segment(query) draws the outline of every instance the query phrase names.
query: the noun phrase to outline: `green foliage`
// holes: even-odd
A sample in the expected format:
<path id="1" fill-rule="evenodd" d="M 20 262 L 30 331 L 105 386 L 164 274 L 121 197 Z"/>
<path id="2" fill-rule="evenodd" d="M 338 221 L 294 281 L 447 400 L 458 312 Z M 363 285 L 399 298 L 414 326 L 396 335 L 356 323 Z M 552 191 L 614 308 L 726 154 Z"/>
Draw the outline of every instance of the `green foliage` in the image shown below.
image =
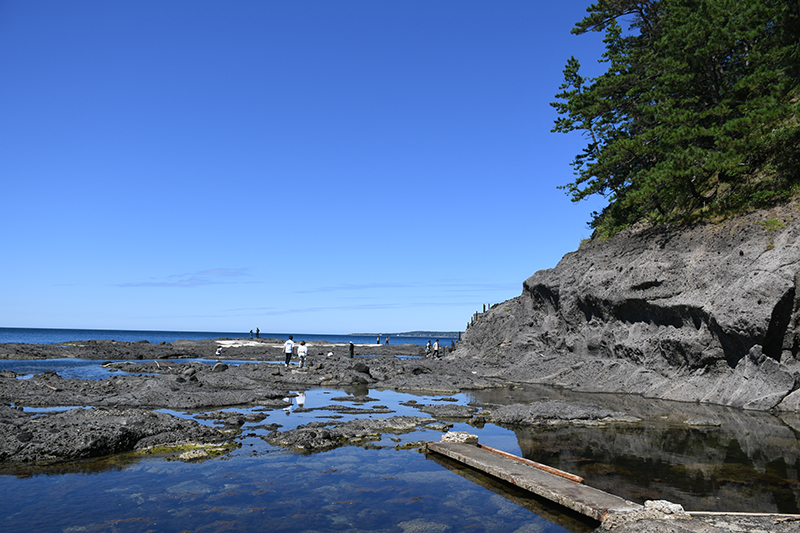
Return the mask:
<path id="1" fill-rule="evenodd" d="M 767 231 L 772 232 L 776 231 L 785 227 L 785 223 L 777 219 L 770 219 L 765 221 L 759 222 L 760 225 Z"/>
<path id="2" fill-rule="evenodd" d="M 605 52 L 600 61 L 608 65 L 607 71 L 595 79 L 582 78 L 578 59 L 571 57 L 564 70 L 565 80 L 552 106 L 560 113 L 552 131 L 566 133 L 574 131 L 585 133 L 588 144 L 572 161 L 577 179 L 563 187 L 575 202 L 597 193 L 608 199 L 608 205 L 590 221 L 600 235 L 609 236 L 637 221 L 669 222 L 689 217 L 719 216 L 771 205 L 788 198 L 800 180 L 800 130 L 798 123 L 800 88 L 800 0 L 601 0 L 589 7 L 587 17 L 576 25 L 572 32 L 604 31 Z M 624 32 L 617 21 L 630 20 L 629 29 Z"/>

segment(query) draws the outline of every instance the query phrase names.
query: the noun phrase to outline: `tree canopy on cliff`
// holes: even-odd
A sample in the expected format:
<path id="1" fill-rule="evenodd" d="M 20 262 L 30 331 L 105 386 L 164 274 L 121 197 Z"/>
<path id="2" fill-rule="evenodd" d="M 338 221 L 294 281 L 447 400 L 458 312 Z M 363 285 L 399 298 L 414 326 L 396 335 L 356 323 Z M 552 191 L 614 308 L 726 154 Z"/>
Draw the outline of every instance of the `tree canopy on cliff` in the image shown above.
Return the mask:
<path id="1" fill-rule="evenodd" d="M 573 160 L 576 180 L 564 186 L 574 202 L 598 193 L 610 202 L 601 213 L 594 213 L 590 225 L 607 236 L 637 221 L 669 222 L 687 217 L 728 214 L 750 208 L 765 207 L 790 197 L 800 184 L 800 129 L 798 125 L 800 88 L 800 0 L 600 0 L 586 9 L 588 14 L 572 31 L 575 35 L 591 31 L 604 32 L 605 51 L 601 60 L 609 68 L 597 78 L 581 77 L 579 60 L 571 56 L 564 70 L 565 79 L 553 105 L 559 113 L 553 132 L 583 131 L 589 143 Z"/>

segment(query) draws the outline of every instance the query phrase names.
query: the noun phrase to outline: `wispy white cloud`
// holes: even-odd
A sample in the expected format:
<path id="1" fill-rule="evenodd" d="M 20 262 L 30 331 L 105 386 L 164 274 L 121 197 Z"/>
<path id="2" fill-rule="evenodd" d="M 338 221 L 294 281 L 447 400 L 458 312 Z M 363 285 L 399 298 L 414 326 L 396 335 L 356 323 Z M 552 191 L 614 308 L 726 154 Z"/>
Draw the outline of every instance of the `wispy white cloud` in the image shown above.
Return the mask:
<path id="1" fill-rule="evenodd" d="M 295 291 L 296 294 L 300 294 L 319 293 L 360 291 L 364 290 L 385 289 L 403 289 L 421 286 L 420 284 L 408 283 L 384 282 L 374 282 L 376 283 L 356 284 L 342 284 L 330 286 L 325 286 L 317 287 Z"/>
<path id="2" fill-rule="evenodd" d="M 325 312 L 370 311 L 404 309 L 413 309 L 437 307 L 447 308 L 455 306 L 464 306 L 465 302 L 443 301 L 429 302 L 417 302 L 400 302 L 368 303 L 332 306 L 318 306 L 291 308 L 278 308 L 274 307 L 266 308 L 254 308 L 249 310 L 260 315 L 276 315 L 301 314 Z"/>
<path id="3" fill-rule="evenodd" d="M 152 279 L 147 281 L 133 282 L 129 282 L 118 284 L 119 287 L 154 287 L 177 288 L 189 288 L 214 284 L 235 283 L 254 283 L 251 281 L 234 281 L 233 278 L 241 278 L 249 276 L 247 268 L 215 268 L 196 272 L 171 275 L 161 279 Z"/>
<path id="4" fill-rule="evenodd" d="M 410 283 L 379 282 L 360 284 L 343 284 L 317 287 L 295 291 L 298 294 L 305 294 L 339 292 L 350 292 L 380 289 L 414 289 L 451 292 L 477 292 L 500 291 L 521 291 L 521 283 L 491 283 L 454 280 L 438 282 Z"/>

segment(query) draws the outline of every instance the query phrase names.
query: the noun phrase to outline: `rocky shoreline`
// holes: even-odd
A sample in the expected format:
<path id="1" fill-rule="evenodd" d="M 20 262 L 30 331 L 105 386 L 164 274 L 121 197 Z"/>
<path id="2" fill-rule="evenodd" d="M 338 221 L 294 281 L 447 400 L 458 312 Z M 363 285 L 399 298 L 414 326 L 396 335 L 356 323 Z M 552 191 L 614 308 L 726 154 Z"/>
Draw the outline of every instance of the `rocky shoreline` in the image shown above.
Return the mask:
<path id="1" fill-rule="evenodd" d="M 49 371 L 24 379 L 12 371 L 0 371 L 0 468 L 18 473 L 20 468 L 53 466 L 113 454 L 172 450 L 175 460 L 202 461 L 223 453 L 235 445 L 245 423 L 260 423 L 269 411 L 290 407 L 293 391 L 319 387 L 422 392 L 446 396 L 465 391 L 498 390 L 516 383 L 497 372 L 495 367 L 452 355 L 440 359 L 424 358 L 424 348 L 416 345 L 357 345 L 354 358 L 350 358 L 348 345 L 321 342 L 311 343 L 307 368 L 280 365 L 282 339 L 221 339 L 160 344 L 93 341 L 50 345 L 0 344 L 0 359 L 87 359 L 104 361 L 112 376 L 102 380 L 64 379 Z M 423 427 L 446 432 L 455 420 L 479 426 L 489 422 L 510 427 L 535 427 L 539 425 L 605 426 L 634 426 L 642 421 L 620 402 L 617 409 L 569 399 L 510 405 L 457 405 L 444 401 L 437 405 L 413 405 L 427 416 L 399 416 L 365 396 L 363 409 L 332 405 L 314 408 L 356 415 L 356 420 L 316 422 L 282 432 L 280 426 L 265 426 L 264 441 L 303 453 L 314 453 L 346 445 L 364 445 L 386 433 L 403 434 Z M 648 515 L 631 522 L 605 524 L 616 531 L 695 532 L 745 531 L 742 525 L 758 523 L 762 531 L 796 531 L 797 522 L 774 522 L 768 517 L 709 517 L 676 521 Z M 205 411 L 192 419 L 183 419 L 158 410 Z M 254 406 L 247 416 L 223 409 L 232 406 Z M 61 411 L 30 412 L 22 407 L 68 409 Z M 216 420 L 216 426 L 201 425 L 201 418 Z"/>
<path id="2" fill-rule="evenodd" d="M 147 342 L 86 341 L 53 345 L 0 344 L 0 359 L 99 359 L 113 373 L 104 380 L 65 379 L 50 370 L 23 380 L 13 371 L 0 371 L 0 464 L 46 464 L 144 449 L 151 446 L 204 446 L 234 439 L 244 421 L 219 413 L 225 429 L 218 431 L 170 416 L 147 417 L 155 409 L 184 410 L 213 410 L 233 406 L 257 406 L 266 410 L 285 408 L 294 391 L 317 387 L 344 387 L 365 386 L 402 391 L 423 391 L 451 395 L 461 390 L 490 387 L 494 384 L 442 359 L 424 358 L 424 348 L 417 345 L 357 345 L 354 358 L 349 357 L 349 345 L 320 342 L 310 342 L 307 368 L 282 365 L 282 339 L 223 339 L 179 342 L 154 345 Z M 272 439 L 290 448 L 304 449 L 296 442 L 309 439 L 301 435 L 291 440 L 291 436 Z M 22 407 L 71 409 L 62 412 L 28 413 Z M 329 442 L 306 449 L 313 452 L 333 447 Z M 347 439 L 346 431 L 336 431 L 337 439 Z M 389 422 L 386 430 L 400 430 Z"/>
<path id="3" fill-rule="evenodd" d="M 557 386 L 577 391 L 636 394 L 651 398 L 722 405 L 749 410 L 800 411 L 800 205 L 796 202 L 718 223 L 702 222 L 684 226 L 632 227 L 606 241 L 595 239 L 568 254 L 552 269 L 538 271 L 523 283 L 521 295 L 476 315 L 460 341 L 454 357 L 470 360 L 482 376 Z"/>

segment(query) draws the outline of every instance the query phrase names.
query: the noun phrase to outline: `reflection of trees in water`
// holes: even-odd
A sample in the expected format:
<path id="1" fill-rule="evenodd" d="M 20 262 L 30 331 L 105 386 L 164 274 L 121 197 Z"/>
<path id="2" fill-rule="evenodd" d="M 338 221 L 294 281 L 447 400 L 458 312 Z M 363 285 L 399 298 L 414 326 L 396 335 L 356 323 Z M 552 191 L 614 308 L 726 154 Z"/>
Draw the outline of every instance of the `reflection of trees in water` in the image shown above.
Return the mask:
<path id="1" fill-rule="evenodd" d="M 641 418 L 641 424 L 608 427 L 539 426 L 535 427 L 514 427 L 523 456 L 583 476 L 587 484 L 641 503 L 648 499 L 665 499 L 679 503 L 689 510 L 800 513 L 800 418 L 794 413 L 777 416 L 767 413 L 736 410 L 712 405 L 680 403 L 606 394 L 580 394 L 540 387 L 527 387 L 474 394 L 475 399 L 484 404 L 533 403 L 550 399 L 586 401 Z"/>
<path id="2" fill-rule="evenodd" d="M 765 438 L 761 447 L 755 448 L 748 434 L 737 434 L 722 427 L 706 428 L 678 427 L 667 425 L 656 427 L 644 423 L 631 427 L 605 427 L 516 428 L 516 432 L 523 456 L 583 476 L 588 484 L 638 502 L 650 499 L 665 499 L 679 503 L 691 510 L 737 511 L 798 513 L 800 490 L 798 475 L 800 468 L 799 446 L 795 438 L 792 446 L 793 454 L 787 454 L 787 449 L 772 449 L 770 442 L 786 441 L 772 438 L 781 433 L 792 433 L 786 426 L 773 425 L 771 433 L 761 433 Z M 789 463 L 786 455 L 793 455 Z"/>

